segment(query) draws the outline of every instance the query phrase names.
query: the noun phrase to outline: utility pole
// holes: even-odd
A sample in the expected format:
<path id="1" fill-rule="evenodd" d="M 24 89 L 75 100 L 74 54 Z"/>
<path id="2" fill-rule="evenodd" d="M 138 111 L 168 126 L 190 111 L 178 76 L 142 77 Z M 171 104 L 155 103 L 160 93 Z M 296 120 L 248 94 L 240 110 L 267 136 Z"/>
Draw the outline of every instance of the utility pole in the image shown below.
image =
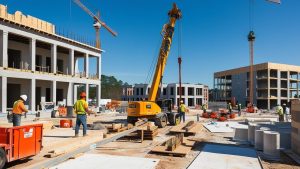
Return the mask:
<path id="1" fill-rule="evenodd" d="M 254 55 L 253 57 L 254 53 L 254 46 L 255 36 L 254 31 L 250 31 L 248 35 L 249 47 L 250 53 L 249 51 L 250 61 L 249 80 L 249 99 L 250 107 L 253 103 L 253 94 L 254 96 L 253 91 L 253 64 L 254 60 L 253 62 Z"/>

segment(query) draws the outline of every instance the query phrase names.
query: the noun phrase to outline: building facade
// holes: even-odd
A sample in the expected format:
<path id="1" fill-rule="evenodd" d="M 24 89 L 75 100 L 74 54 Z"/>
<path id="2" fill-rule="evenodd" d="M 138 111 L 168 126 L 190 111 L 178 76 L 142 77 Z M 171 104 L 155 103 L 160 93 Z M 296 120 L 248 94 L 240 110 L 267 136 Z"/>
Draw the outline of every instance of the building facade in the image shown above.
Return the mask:
<path id="1" fill-rule="evenodd" d="M 59 35 L 55 33 L 55 26 L 49 23 L 33 17 L 24 15 L 18 11 L 13 14 L 8 14 L 6 6 L 0 5 L 0 81 L 0 91 L 1 95 L 0 100 L 0 111 L 4 112 L 13 106 L 13 102 L 22 94 L 28 95 L 28 100 L 25 104 L 29 106 L 29 110 L 34 111 L 39 107 L 41 102 L 52 102 L 56 104 L 62 102 L 68 106 L 72 106 L 77 99 L 77 87 L 84 85 L 88 96 L 89 87 L 97 87 L 97 103 L 99 105 L 101 89 L 101 50 L 81 42 Z M 97 60 L 95 74 L 88 73 L 92 72 L 89 65 L 91 57 Z M 81 67 L 85 67 L 83 71 L 75 70 L 80 59 L 83 60 Z"/>
<path id="2" fill-rule="evenodd" d="M 258 64 L 253 66 L 254 70 L 253 82 L 254 96 L 254 104 L 258 107 L 264 109 L 270 109 L 274 107 L 278 104 L 289 103 L 292 99 L 299 98 L 300 74 L 300 66 L 272 63 L 267 63 Z M 214 73 L 214 101 L 230 101 L 234 97 L 236 101 L 237 101 L 245 105 L 248 103 L 249 98 L 249 66 Z"/>
<path id="3" fill-rule="evenodd" d="M 186 84 L 182 84 L 182 99 L 187 106 L 191 107 L 195 107 L 198 105 L 207 104 L 208 102 L 208 86 L 200 84 L 190 84 L 184 83 Z M 125 101 L 134 101 L 147 100 L 150 89 L 151 86 L 147 84 L 134 84 L 136 85 L 131 85 L 123 86 L 122 100 Z M 172 84 L 163 84 L 159 91 L 158 90 L 159 96 L 159 98 L 166 99 L 172 99 L 172 101 L 174 105 L 178 105 L 180 101 L 179 98 L 179 84 L 175 83 L 170 83 Z"/>

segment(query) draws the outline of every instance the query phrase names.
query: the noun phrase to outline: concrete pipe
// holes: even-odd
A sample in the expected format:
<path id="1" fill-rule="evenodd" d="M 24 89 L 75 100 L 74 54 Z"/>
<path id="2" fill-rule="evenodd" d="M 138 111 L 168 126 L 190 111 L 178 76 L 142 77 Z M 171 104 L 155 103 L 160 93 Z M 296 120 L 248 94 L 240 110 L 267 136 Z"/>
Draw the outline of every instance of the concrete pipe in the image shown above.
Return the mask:
<path id="1" fill-rule="evenodd" d="M 279 157 L 280 155 L 280 134 L 278 132 L 274 131 L 264 131 L 263 138 L 263 150 L 264 154 L 269 155 L 275 157 Z"/>
<path id="2" fill-rule="evenodd" d="M 248 128 L 235 128 L 234 140 L 241 141 L 248 141 Z"/>
<path id="3" fill-rule="evenodd" d="M 259 130 L 255 130 L 255 139 L 254 143 L 256 151 L 257 150 L 263 150 L 263 137 L 264 131 L 267 131 L 271 129 L 265 127 L 261 127 L 259 128 L 257 129 Z"/>
<path id="4" fill-rule="evenodd" d="M 280 148 L 289 149 L 291 149 L 291 131 L 279 131 L 280 135 Z"/>
<path id="5" fill-rule="evenodd" d="M 248 140 L 251 145 L 254 145 L 255 139 L 255 130 L 258 129 L 259 126 L 257 124 L 249 123 L 248 128 Z"/>

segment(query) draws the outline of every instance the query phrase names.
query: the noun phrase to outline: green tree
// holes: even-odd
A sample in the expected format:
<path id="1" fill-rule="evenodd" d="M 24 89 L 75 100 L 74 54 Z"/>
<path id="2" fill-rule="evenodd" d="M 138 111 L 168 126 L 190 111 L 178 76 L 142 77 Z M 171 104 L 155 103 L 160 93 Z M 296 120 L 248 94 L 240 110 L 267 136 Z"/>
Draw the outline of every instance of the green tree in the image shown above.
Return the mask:
<path id="1" fill-rule="evenodd" d="M 122 86 L 124 83 L 122 81 L 117 79 L 113 76 L 111 76 L 101 75 L 101 98 L 106 99 L 114 99 L 119 100 L 121 99 L 122 91 Z"/>

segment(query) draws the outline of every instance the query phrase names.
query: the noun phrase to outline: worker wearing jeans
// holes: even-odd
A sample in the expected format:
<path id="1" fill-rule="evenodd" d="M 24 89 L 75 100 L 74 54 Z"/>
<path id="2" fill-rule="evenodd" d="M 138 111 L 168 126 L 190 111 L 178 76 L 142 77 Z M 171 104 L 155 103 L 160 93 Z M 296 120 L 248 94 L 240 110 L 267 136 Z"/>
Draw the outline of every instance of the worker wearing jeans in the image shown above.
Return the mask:
<path id="1" fill-rule="evenodd" d="M 185 121 L 185 117 L 186 107 L 183 102 L 183 100 L 181 100 L 180 103 L 179 112 L 183 120 L 184 123 Z"/>
<path id="2" fill-rule="evenodd" d="M 13 126 L 20 126 L 21 124 L 21 117 L 23 112 L 27 113 L 28 111 L 25 107 L 24 102 L 26 102 L 27 98 L 27 96 L 25 95 L 21 95 L 19 100 L 15 101 L 13 107 L 12 114 L 13 112 Z"/>
<path id="3" fill-rule="evenodd" d="M 76 122 L 75 133 L 75 137 L 78 137 L 80 125 L 82 124 L 83 128 L 83 136 L 86 136 L 87 132 L 87 120 L 86 122 L 87 116 L 86 117 L 87 112 L 89 115 L 88 104 L 86 101 L 86 93 L 84 92 L 83 91 L 80 95 L 80 100 L 77 100 L 73 107 L 77 115 Z"/>

